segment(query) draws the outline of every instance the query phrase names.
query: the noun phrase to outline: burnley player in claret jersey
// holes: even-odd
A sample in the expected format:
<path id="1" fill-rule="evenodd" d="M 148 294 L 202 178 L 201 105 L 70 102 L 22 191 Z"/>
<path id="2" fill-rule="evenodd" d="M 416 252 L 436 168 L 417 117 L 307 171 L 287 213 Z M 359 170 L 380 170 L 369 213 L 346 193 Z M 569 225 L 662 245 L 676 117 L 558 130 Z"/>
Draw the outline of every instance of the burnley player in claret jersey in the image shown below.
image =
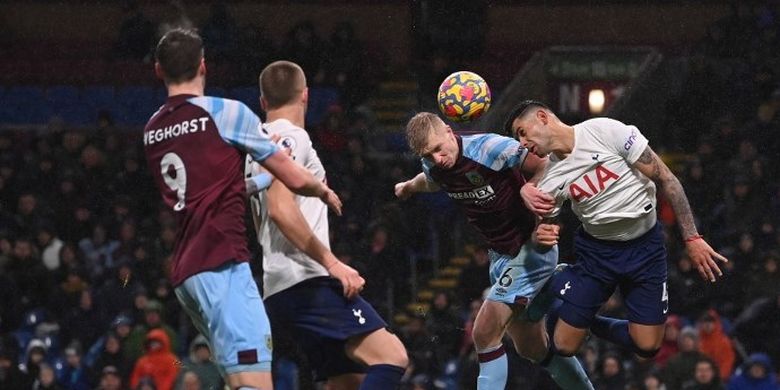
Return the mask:
<path id="1" fill-rule="evenodd" d="M 158 44 L 155 53 L 155 71 L 164 81 L 168 91 L 168 100 L 150 119 L 144 130 L 143 140 L 148 165 L 165 203 L 176 212 L 178 228 L 171 275 L 177 297 L 200 332 L 208 338 L 215 353 L 215 358 L 232 389 L 272 389 L 270 328 L 257 287 L 251 275 L 244 223 L 246 188 L 261 189 L 270 185 L 270 175 L 258 175 L 246 183 L 243 177 L 244 155 L 249 154 L 287 187 L 301 195 L 318 197 L 340 214 L 341 202 L 330 188 L 294 162 L 259 131 L 260 119 L 239 101 L 204 96 L 206 69 L 201 38 L 194 31 L 175 29 L 164 35 Z"/>
<path id="2" fill-rule="evenodd" d="M 493 285 L 475 320 L 473 336 L 480 364 L 480 371 L 477 386 L 479 390 L 502 389 L 506 386 L 508 368 L 502 340 L 506 332 L 513 340 L 518 353 L 542 364 L 563 389 L 593 389 L 583 369 L 575 358 L 558 356 L 545 360 L 547 349 L 543 317 L 544 310 L 534 311 L 526 310 L 552 274 L 557 263 L 558 255 L 557 245 L 539 245 L 533 234 L 536 218 L 524 205 L 520 195 L 521 188 L 526 183 L 523 173 L 535 178 L 543 172 L 544 162 L 530 153 L 516 140 L 494 134 L 459 136 L 437 116 L 431 113 L 421 113 L 414 116 L 407 125 L 407 136 L 411 149 L 422 158 L 422 172 L 409 181 L 396 184 L 395 195 L 403 199 L 417 192 L 445 191 L 464 212 L 469 222 L 483 236 L 490 246 L 490 280 Z"/>

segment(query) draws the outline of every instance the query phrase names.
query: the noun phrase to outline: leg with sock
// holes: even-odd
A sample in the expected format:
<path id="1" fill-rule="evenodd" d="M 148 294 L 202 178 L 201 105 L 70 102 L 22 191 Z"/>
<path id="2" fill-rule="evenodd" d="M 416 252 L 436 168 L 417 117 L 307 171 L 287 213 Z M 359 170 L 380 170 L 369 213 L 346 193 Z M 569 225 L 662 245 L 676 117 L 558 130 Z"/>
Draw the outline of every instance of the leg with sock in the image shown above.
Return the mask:
<path id="1" fill-rule="evenodd" d="M 587 376 L 585 371 L 578 360 L 572 356 L 563 356 L 559 354 L 554 344 L 554 331 L 558 318 L 558 311 L 561 307 L 562 301 L 556 300 L 551 306 L 546 323 L 547 323 L 548 341 L 548 352 L 547 357 L 539 364 L 549 372 L 554 381 L 563 389 L 585 389 L 592 390 L 593 386 Z"/>
<path id="2" fill-rule="evenodd" d="M 645 358 L 652 358 L 657 352 L 657 350 L 645 350 L 640 348 L 634 341 L 629 332 L 629 321 L 597 315 L 594 320 L 590 328 L 592 333 L 601 338 L 623 347 L 633 352 L 639 356 Z"/>
<path id="3" fill-rule="evenodd" d="M 477 390 L 483 390 L 504 389 L 506 385 L 508 372 L 507 359 L 503 343 L 495 346 L 478 351 L 478 359 L 480 368 L 477 383 Z"/>
<path id="4" fill-rule="evenodd" d="M 554 381 L 563 389 L 581 389 L 592 390 L 594 389 L 579 361 L 574 356 L 562 356 L 555 353 L 555 349 L 552 342 L 550 344 L 552 347 L 546 359 L 539 364 L 549 372 Z"/>
<path id="5" fill-rule="evenodd" d="M 406 369 L 398 366 L 387 364 L 376 364 L 368 367 L 365 377 L 359 389 L 362 390 L 396 390 Z"/>

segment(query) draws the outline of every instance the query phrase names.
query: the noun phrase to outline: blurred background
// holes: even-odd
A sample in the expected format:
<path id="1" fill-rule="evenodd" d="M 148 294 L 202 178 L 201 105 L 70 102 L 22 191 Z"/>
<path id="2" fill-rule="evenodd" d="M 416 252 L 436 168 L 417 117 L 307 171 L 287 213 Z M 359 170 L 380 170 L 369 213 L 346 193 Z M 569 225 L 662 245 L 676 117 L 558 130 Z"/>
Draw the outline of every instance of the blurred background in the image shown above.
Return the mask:
<path id="1" fill-rule="evenodd" d="M 510 108 L 521 99 L 534 98 L 547 102 L 568 124 L 604 114 L 638 126 L 684 184 L 701 232 L 716 249 L 731 259 L 717 285 L 703 282 L 685 254 L 671 207 L 659 198 L 660 219 L 665 227 L 669 257 L 670 315 L 663 349 L 654 360 L 643 362 L 594 338 L 588 341 L 579 356 L 598 389 L 776 389 L 780 358 L 780 183 L 777 164 L 780 150 L 780 3 L 773 1 L 528 1 L 342 0 L 272 1 L 5 1 L 0 2 L 0 389 L 161 389 L 161 378 L 130 379 L 149 332 L 167 340 L 178 367 L 175 389 L 216 389 L 221 385 L 206 344 L 180 309 L 167 279 L 175 233 L 175 217 L 161 202 L 145 164 L 140 136 L 144 123 L 165 100 L 165 89 L 153 72 L 152 49 L 161 35 L 173 27 L 198 27 L 205 41 L 208 71 L 207 94 L 241 100 L 259 113 L 257 75 L 266 64 L 281 59 L 296 61 L 306 72 L 311 92 L 306 127 L 345 206 L 344 216 L 331 218 L 332 247 L 337 256 L 360 271 L 367 280 L 365 295 L 406 344 L 412 364 L 404 380 L 407 389 L 473 389 L 478 368 L 469 332 L 489 279 L 487 250 L 444 194 L 421 195 L 403 203 L 393 199 L 393 184 L 420 172 L 419 161 L 408 151 L 402 130 L 407 119 L 420 110 L 436 110 L 437 85 L 453 70 L 471 70 L 485 78 L 493 92 L 493 108 L 477 122 L 452 126 L 463 131 L 498 132 Z M 276 389 L 316 389 L 300 351 L 283 340 L 276 343 Z M 556 389 L 546 373 L 515 355 L 510 355 L 510 389 Z M 573 261 L 571 236 L 577 221 L 567 215 L 560 260 Z M 609 315 L 624 315 L 619 295 L 603 308 Z M 252 263 L 259 283 L 261 274 L 258 259 Z"/>

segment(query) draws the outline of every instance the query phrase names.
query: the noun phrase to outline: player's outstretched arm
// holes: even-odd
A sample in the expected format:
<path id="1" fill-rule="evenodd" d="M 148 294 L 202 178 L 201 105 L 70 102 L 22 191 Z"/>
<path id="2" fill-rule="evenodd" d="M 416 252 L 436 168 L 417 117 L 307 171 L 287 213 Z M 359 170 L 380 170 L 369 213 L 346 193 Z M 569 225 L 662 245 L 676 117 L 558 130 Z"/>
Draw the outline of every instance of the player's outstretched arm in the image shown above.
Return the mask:
<path id="1" fill-rule="evenodd" d="M 692 261 L 697 267 L 700 274 L 703 278 L 714 282 L 716 279 L 715 275 L 722 276 L 722 272 L 715 260 L 726 262 L 729 260 L 716 252 L 698 233 L 694 222 L 694 218 L 687 197 L 681 184 L 677 178 L 666 165 L 648 145 L 633 166 L 656 183 L 669 201 L 677 217 L 677 221 L 684 239 L 687 252 Z"/>
<path id="2" fill-rule="evenodd" d="M 341 215 L 342 203 L 336 193 L 324 183 L 316 179 L 310 172 L 300 165 L 296 163 L 283 151 L 277 151 L 260 163 L 275 177 L 291 190 L 295 193 L 301 195 L 318 197 L 330 207 L 337 215 Z"/>
<path id="3" fill-rule="evenodd" d="M 344 295 L 348 298 L 352 298 L 362 290 L 365 281 L 356 270 L 340 261 L 316 236 L 302 214 L 292 192 L 280 181 L 275 181 L 268 190 L 267 197 L 267 204 L 269 217 L 277 226 L 290 243 L 327 269 L 330 274 L 342 283 Z"/>
<path id="4" fill-rule="evenodd" d="M 415 193 L 422 192 L 435 192 L 440 190 L 440 187 L 436 184 L 428 180 L 425 173 L 421 172 L 412 179 L 396 184 L 394 190 L 396 197 L 403 200 L 407 199 Z"/>

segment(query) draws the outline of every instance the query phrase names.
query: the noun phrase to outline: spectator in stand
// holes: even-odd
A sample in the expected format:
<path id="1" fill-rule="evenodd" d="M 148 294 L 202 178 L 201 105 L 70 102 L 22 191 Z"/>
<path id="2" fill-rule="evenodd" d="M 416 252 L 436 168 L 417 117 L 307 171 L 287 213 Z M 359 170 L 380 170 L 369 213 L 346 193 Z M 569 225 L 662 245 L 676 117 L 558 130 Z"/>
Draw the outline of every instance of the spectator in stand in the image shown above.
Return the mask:
<path id="1" fill-rule="evenodd" d="M 734 321 L 732 328 L 732 335 L 741 342 L 748 351 L 761 351 L 769 355 L 772 361 L 777 362 L 780 357 L 780 315 L 780 286 L 776 286 L 775 294 L 765 298 L 761 298 L 756 300 L 745 308 L 742 312 Z"/>
<path id="2" fill-rule="evenodd" d="M 651 371 L 645 375 L 643 381 L 642 386 L 639 388 L 642 390 L 667 390 L 667 388 L 663 382 L 662 383 L 661 376 L 655 371 Z"/>
<path id="3" fill-rule="evenodd" d="M 667 317 L 663 342 L 658 353 L 653 360 L 658 367 L 664 367 L 670 358 L 678 353 L 678 341 L 682 327 L 682 321 L 679 316 L 672 314 Z"/>
<path id="4" fill-rule="evenodd" d="M 121 375 L 119 371 L 115 367 L 111 366 L 107 366 L 103 368 L 102 373 L 98 385 L 98 390 L 124 390 L 123 379 L 124 375 Z"/>
<path id="5" fill-rule="evenodd" d="M 705 358 L 696 362 L 692 379 L 684 383 L 682 389 L 685 390 L 724 390 L 716 365 L 712 360 Z"/>
<path id="6" fill-rule="evenodd" d="M 96 294 L 98 298 L 98 306 L 104 318 L 113 318 L 122 312 L 131 312 L 134 302 L 135 292 L 142 288 L 138 280 L 135 278 L 130 264 L 124 263 L 120 263 L 116 269 L 109 274 L 114 276 L 105 281 Z"/>
<path id="7" fill-rule="evenodd" d="M 57 383 L 55 371 L 50 365 L 46 363 L 42 363 L 40 366 L 40 370 L 38 375 L 32 386 L 32 390 L 64 390 L 64 388 Z"/>
<path id="8" fill-rule="evenodd" d="M 103 347 L 93 364 L 91 368 L 91 373 L 94 383 L 99 383 L 101 378 L 105 373 L 105 369 L 111 367 L 122 378 L 128 377 L 130 373 L 131 365 L 125 358 L 122 348 L 122 342 L 119 336 L 113 331 L 109 331 L 104 337 L 102 341 Z"/>
<path id="9" fill-rule="evenodd" d="M 426 327 L 425 316 L 421 314 L 417 314 L 411 318 L 408 324 L 406 324 L 401 333 L 401 339 L 406 347 L 410 363 L 407 372 L 413 376 L 423 374 L 429 377 L 439 372 L 440 367 L 437 366 L 437 361 L 434 356 L 436 348 L 432 339 L 432 335 Z"/>
<path id="10" fill-rule="evenodd" d="M 602 358 L 598 374 L 594 382 L 593 381 L 594 388 L 601 390 L 624 390 L 626 386 L 626 379 L 623 364 L 619 357 L 614 354 L 608 353 Z"/>
<path id="11" fill-rule="evenodd" d="M 747 360 L 734 375 L 728 385 L 728 390 L 776 390 L 780 389 L 780 384 L 778 384 L 776 375 L 773 370 L 773 366 L 770 357 L 763 353 L 755 353 L 750 355 Z"/>
<path id="12" fill-rule="evenodd" d="M 475 299 L 481 298 L 483 293 L 490 285 L 488 278 L 483 277 L 489 273 L 489 264 L 490 260 L 488 254 L 488 247 L 483 244 L 479 244 L 475 249 L 468 266 L 464 268 L 459 276 L 458 289 L 460 301 L 462 305 L 466 306 Z"/>
<path id="13" fill-rule="evenodd" d="M 144 344 L 146 352 L 137 361 L 131 375 L 130 382 L 131 388 L 136 388 L 143 378 L 150 377 L 157 389 L 172 389 L 175 380 L 181 366 L 181 362 L 177 358 L 172 352 L 171 347 L 171 341 L 165 331 L 159 328 L 155 328 L 148 332 L 145 336 Z"/>
<path id="14" fill-rule="evenodd" d="M 778 255 L 777 253 L 769 253 L 764 259 L 763 268 L 757 272 L 751 273 L 749 282 L 747 284 L 748 291 L 747 294 L 749 303 L 757 299 L 771 296 L 780 284 L 780 273 Z"/>
<path id="15" fill-rule="evenodd" d="M 683 384 L 692 378 L 697 361 L 707 358 L 698 349 L 698 335 L 696 330 L 690 327 L 686 327 L 681 331 L 678 344 L 679 352 L 668 361 L 666 366 L 661 373 L 665 383 L 669 389 L 681 389 Z"/>
<path id="16" fill-rule="evenodd" d="M 224 382 L 221 377 L 217 366 L 211 359 L 211 350 L 205 337 L 199 334 L 190 344 L 189 355 L 189 359 L 185 361 L 177 379 L 175 387 L 178 390 L 188 390 L 187 384 L 188 380 L 187 375 L 192 373 L 196 377 L 202 389 L 220 389 L 224 388 Z"/>
<path id="17" fill-rule="evenodd" d="M 459 347 L 459 343 L 463 337 L 462 325 L 462 321 L 450 304 L 450 295 L 446 292 L 440 291 L 434 294 L 433 303 L 426 319 L 428 328 L 435 341 L 435 358 L 437 359 L 439 367 L 445 367 L 448 361 L 457 355 Z"/>
<path id="18" fill-rule="evenodd" d="M 65 349 L 66 364 L 61 373 L 58 381 L 63 388 L 67 390 L 88 390 L 92 388 L 87 370 L 82 363 L 80 348 L 77 343 Z"/>
<path id="19" fill-rule="evenodd" d="M 71 269 L 66 274 L 63 280 L 59 283 L 50 296 L 48 300 L 48 309 L 56 318 L 61 319 L 65 318 L 71 310 L 77 308 L 80 303 L 82 292 L 89 289 L 89 285 L 76 269 Z"/>
<path id="20" fill-rule="evenodd" d="M 46 345 L 39 339 L 32 339 L 27 346 L 25 362 L 21 369 L 31 378 L 38 378 L 42 364 L 46 362 L 47 358 L 46 354 L 47 350 Z"/>
<path id="21" fill-rule="evenodd" d="M 37 230 L 37 242 L 41 252 L 41 260 L 48 271 L 56 271 L 60 266 L 60 251 L 64 245 L 64 243 L 61 239 L 57 237 L 56 231 L 50 223 L 46 222 L 41 224 Z"/>
<path id="22" fill-rule="evenodd" d="M 152 330 L 159 329 L 166 333 L 167 339 L 165 343 L 168 350 L 173 352 L 177 351 L 177 334 L 168 324 L 163 321 L 162 305 L 159 301 L 153 300 L 149 300 L 144 309 L 144 323 L 137 325 L 129 337 L 126 348 L 127 356 L 130 361 L 134 361 L 142 355 L 145 345 L 148 341 L 148 336 Z"/>
<path id="23" fill-rule="evenodd" d="M 90 272 L 90 280 L 94 282 L 103 279 L 103 274 L 110 274 L 111 270 L 116 268 L 118 262 L 113 253 L 119 248 L 119 242 L 108 237 L 108 232 L 105 226 L 100 223 L 94 226 L 91 236 L 88 238 L 83 238 L 79 243 L 79 247 L 83 254 L 87 264 L 87 268 Z"/>
<path id="24" fill-rule="evenodd" d="M 718 313 L 715 310 L 711 309 L 701 315 L 697 323 L 699 342 L 699 350 L 713 361 L 717 366 L 720 377 L 723 381 L 727 381 L 732 372 L 736 358 L 736 354 L 731 341 L 722 328 L 721 319 Z"/>
<path id="25" fill-rule="evenodd" d="M 80 298 L 77 306 L 68 308 L 64 318 L 60 322 L 63 328 L 61 332 L 64 340 L 76 340 L 82 345 L 88 346 L 93 344 L 106 326 L 106 319 L 98 309 L 93 305 L 93 292 L 89 289 L 83 289 L 80 294 Z"/>
<path id="26" fill-rule="evenodd" d="M 18 362 L 18 355 L 16 342 L 11 336 L 0 338 L 0 388 L 5 389 L 27 389 L 31 387 L 34 379 L 19 369 Z"/>
<path id="27" fill-rule="evenodd" d="M 18 238 L 14 244 L 13 256 L 5 268 L 8 275 L 15 282 L 19 292 L 22 310 L 25 311 L 35 308 L 45 306 L 52 283 L 48 272 L 40 260 L 31 240 L 25 237 Z"/>

